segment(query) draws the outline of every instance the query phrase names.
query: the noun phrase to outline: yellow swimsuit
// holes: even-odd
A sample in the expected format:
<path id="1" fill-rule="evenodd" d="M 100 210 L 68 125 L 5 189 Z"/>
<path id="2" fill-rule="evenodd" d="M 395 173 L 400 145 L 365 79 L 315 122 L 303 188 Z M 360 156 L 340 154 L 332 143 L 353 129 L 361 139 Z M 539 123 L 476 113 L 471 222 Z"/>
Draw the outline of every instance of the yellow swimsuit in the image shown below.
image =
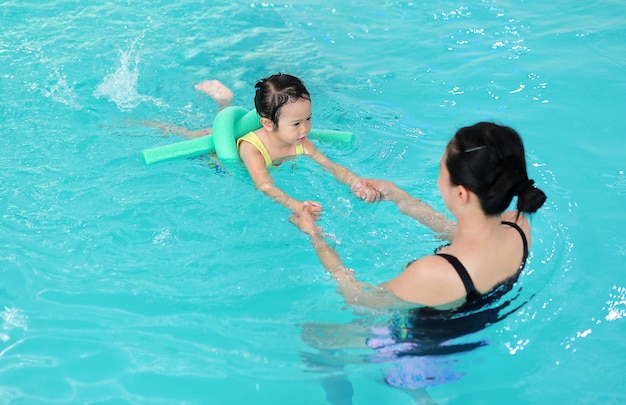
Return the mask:
<path id="1" fill-rule="evenodd" d="M 272 166 L 272 160 L 267 149 L 256 133 L 252 132 L 249 133 L 241 137 L 237 140 L 237 148 L 239 149 L 240 142 L 245 141 L 251 143 L 262 155 L 264 159 L 266 167 Z M 300 145 L 296 145 L 296 156 L 304 153 L 302 144 L 298 144 Z"/>

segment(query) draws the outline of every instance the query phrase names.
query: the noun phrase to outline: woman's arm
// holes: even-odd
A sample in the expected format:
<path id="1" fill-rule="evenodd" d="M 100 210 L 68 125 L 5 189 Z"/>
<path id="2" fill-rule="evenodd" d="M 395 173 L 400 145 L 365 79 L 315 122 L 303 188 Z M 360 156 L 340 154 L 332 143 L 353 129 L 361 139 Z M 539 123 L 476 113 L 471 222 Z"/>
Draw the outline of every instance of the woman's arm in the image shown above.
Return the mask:
<path id="1" fill-rule="evenodd" d="M 247 142 L 242 142 L 240 146 L 240 155 L 257 189 L 261 191 L 274 201 L 295 213 L 300 214 L 303 209 L 303 202 L 291 197 L 281 189 L 275 186 L 274 182 L 268 171 L 263 157 L 259 151 L 252 145 Z M 315 202 L 308 202 L 309 208 L 315 218 L 319 218 L 323 209 L 320 204 Z"/>
<path id="2" fill-rule="evenodd" d="M 454 221 L 447 219 L 444 213 L 437 211 L 431 206 L 420 199 L 412 196 L 389 181 L 372 179 L 363 179 L 362 183 L 377 190 L 381 193 L 383 199 L 393 201 L 398 207 L 402 213 L 415 219 L 435 232 L 446 236 L 450 239 L 457 224 Z"/>
<path id="3" fill-rule="evenodd" d="M 336 251 L 323 238 L 321 229 L 315 223 L 315 221 L 308 208 L 308 203 L 304 202 L 304 209 L 300 215 L 292 215 L 291 221 L 310 237 L 311 243 L 315 250 L 322 264 L 338 284 L 338 290 L 348 304 L 370 307 L 388 307 L 397 306 L 403 302 L 396 296 L 386 288 L 379 286 L 374 286 L 361 282 L 357 281 L 352 270 L 344 266 L 341 258 Z"/>

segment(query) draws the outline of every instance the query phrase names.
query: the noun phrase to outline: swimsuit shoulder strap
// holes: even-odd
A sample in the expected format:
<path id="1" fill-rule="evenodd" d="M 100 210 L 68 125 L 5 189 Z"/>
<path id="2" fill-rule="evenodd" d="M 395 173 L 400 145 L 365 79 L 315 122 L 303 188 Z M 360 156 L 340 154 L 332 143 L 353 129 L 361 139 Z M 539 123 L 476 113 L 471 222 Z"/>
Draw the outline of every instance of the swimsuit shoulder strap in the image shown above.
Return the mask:
<path id="1" fill-rule="evenodd" d="M 469 274 L 465 268 L 459 260 L 455 256 L 448 254 L 440 253 L 435 254 L 442 257 L 448 261 L 454 268 L 461 279 L 464 285 L 466 292 L 468 296 L 471 294 L 476 292 L 476 289 L 472 280 Z"/>
<path id="2" fill-rule="evenodd" d="M 520 226 L 513 222 L 507 221 L 501 221 L 501 225 L 502 224 L 510 226 L 516 230 L 517 230 L 521 237 L 523 244 L 523 256 L 522 261 L 519 269 L 523 269 L 525 265 L 529 254 L 528 241 L 524 232 L 521 228 Z"/>
<path id="3" fill-rule="evenodd" d="M 257 134 L 252 131 L 237 140 L 237 146 L 239 147 L 240 143 L 244 141 L 248 142 L 254 146 L 263 156 L 266 167 L 272 166 L 272 160 L 267 149 Z"/>
<path id="4" fill-rule="evenodd" d="M 461 279 L 463 283 L 468 297 L 472 295 L 479 294 L 469 274 L 466 269 L 456 257 L 452 255 L 444 253 L 436 253 L 437 256 L 440 256 L 447 260 L 453 267 Z M 528 255 L 528 242 L 526 236 L 521 228 L 515 223 L 507 221 L 501 221 L 502 224 L 510 226 L 517 230 L 522 239 L 524 251 L 522 262 L 520 266 L 520 270 L 524 268 Z"/>
<path id="5" fill-rule="evenodd" d="M 295 149 L 296 151 L 296 156 L 304 154 L 304 149 L 302 144 L 298 144 Z"/>

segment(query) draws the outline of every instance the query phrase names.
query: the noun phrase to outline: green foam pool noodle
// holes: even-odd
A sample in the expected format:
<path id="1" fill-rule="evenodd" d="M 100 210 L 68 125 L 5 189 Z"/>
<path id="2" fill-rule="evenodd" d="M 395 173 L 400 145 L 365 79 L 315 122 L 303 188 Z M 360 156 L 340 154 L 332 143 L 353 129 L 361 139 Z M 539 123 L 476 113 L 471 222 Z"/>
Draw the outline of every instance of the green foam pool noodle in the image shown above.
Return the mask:
<path id="1" fill-rule="evenodd" d="M 148 165 L 158 162 L 201 155 L 215 151 L 219 158 L 223 160 L 239 160 L 236 143 L 237 139 L 251 131 L 261 128 L 258 115 L 255 109 L 249 111 L 238 106 L 229 106 L 220 111 L 214 121 L 212 135 L 147 149 L 142 152 L 144 163 Z M 309 138 L 327 142 L 335 142 L 351 146 L 354 137 L 351 132 L 325 129 L 312 129 L 309 134 Z"/>
<path id="2" fill-rule="evenodd" d="M 147 149 L 142 152 L 143 159 L 145 164 L 148 165 L 159 162 L 196 156 L 210 153 L 215 151 L 213 135 L 207 135 L 195 139 L 183 141 Z"/>

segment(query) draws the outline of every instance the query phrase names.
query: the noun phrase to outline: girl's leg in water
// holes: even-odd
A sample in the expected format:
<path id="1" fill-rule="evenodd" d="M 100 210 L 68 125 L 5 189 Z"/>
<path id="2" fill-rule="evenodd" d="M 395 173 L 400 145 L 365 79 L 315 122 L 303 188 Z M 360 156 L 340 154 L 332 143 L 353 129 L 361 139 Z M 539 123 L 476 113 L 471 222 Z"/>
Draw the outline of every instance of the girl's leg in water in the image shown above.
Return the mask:
<path id="1" fill-rule="evenodd" d="M 233 92 L 218 80 L 205 80 L 195 85 L 195 89 L 196 89 L 208 95 L 220 106 L 220 110 L 231 105 L 233 97 Z M 193 139 L 208 135 L 212 133 L 212 128 L 194 130 L 190 130 L 186 128 L 177 126 L 172 124 L 155 121 L 145 121 L 140 124 L 157 128 L 166 133 L 181 136 L 187 139 Z"/>
<path id="2" fill-rule="evenodd" d="M 205 80 L 195 85 L 195 89 L 203 92 L 210 96 L 220 107 L 221 109 L 230 106 L 233 98 L 234 97 L 232 91 L 219 81 L 217 80 Z"/>
<path id="3" fill-rule="evenodd" d="M 212 133 L 212 128 L 205 129 L 191 130 L 171 124 L 154 121 L 144 121 L 140 123 L 143 125 L 158 128 L 163 133 L 175 135 L 183 137 L 186 139 L 193 139 L 208 135 Z"/>

